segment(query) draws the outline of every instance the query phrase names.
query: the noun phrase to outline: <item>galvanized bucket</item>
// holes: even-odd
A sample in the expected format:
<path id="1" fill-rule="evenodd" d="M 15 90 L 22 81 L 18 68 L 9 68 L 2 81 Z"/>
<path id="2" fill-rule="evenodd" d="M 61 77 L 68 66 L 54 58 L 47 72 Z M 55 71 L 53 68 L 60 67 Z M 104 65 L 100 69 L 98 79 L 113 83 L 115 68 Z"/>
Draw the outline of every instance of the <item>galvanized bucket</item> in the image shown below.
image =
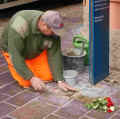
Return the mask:
<path id="1" fill-rule="evenodd" d="M 64 52 L 62 53 L 63 57 L 64 70 L 75 70 L 79 72 L 80 72 L 84 71 L 85 67 L 84 65 L 84 61 L 86 54 L 86 53 L 85 51 L 82 55 L 78 56 L 70 56 L 68 55 Z"/>

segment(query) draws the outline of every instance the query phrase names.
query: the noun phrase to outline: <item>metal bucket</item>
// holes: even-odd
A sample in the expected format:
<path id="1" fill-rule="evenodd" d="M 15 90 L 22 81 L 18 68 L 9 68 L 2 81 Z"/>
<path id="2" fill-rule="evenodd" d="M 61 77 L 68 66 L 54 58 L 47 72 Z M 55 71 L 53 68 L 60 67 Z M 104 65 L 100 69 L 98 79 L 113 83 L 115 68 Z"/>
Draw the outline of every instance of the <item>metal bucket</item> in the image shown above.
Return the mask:
<path id="1" fill-rule="evenodd" d="M 85 51 L 82 55 L 78 56 L 70 56 L 68 55 L 64 52 L 62 53 L 63 57 L 64 70 L 75 70 L 79 72 L 85 71 L 83 70 L 85 69 L 84 62 L 85 59 L 86 53 Z"/>
<path id="2" fill-rule="evenodd" d="M 64 78 L 67 83 L 72 86 L 75 86 L 77 83 L 76 79 L 78 75 L 78 72 L 75 70 L 64 70 Z"/>

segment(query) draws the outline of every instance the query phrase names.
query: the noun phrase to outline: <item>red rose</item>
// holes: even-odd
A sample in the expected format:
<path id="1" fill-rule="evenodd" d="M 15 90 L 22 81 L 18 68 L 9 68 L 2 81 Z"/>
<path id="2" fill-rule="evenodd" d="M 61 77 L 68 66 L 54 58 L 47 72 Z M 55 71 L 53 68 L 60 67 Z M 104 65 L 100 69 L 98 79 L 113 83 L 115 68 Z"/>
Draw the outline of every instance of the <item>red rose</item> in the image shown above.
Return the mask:
<path id="1" fill-rule="evenodd" d="M 108 102 L 107 107 L 109 107 L 113 106 L 113 103 L 109 103 Z"/>
<path id="2" fill-rule="evenodd" d="M 107 112 L 112 112 L 112 110 L 110 109 L 108 109 Z"/>
<path id="3" fill-rule="evenodd" d="M 109 102 L 111 102 L 111 98 L 109 97 L 108 97 L 105 99 Z"/>
<path id="4" fill-rule="evenodd" d="M 107 97 L 106 99 L 109 105 L 110 103 L 113 107 L 113 102 L 112 102 L 110 97 Z"/>

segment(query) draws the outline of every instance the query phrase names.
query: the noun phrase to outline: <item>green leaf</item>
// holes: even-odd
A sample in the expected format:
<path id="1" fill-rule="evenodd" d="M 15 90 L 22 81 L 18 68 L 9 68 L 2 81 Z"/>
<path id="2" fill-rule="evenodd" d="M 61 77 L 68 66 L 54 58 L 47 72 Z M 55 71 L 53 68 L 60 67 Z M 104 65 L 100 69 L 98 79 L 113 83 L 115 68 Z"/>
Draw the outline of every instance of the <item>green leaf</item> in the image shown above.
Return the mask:
<path id="1" fill-rule="evenodd" d="M 107 104 L 107 101 L 106 100 L 102 100 L 101 103 L 105 105 Z"/>
<path id="2" fill-rule="evenodd" d="M 85 105 L 88 109 L 92 109 L 92 104 L 87 104 Z"/>
<path id="3" fill-rule="evenodd" d="M 95 109 L 99 108 L 99 104 L 97 104 L 93 106 L 93 109 Z"/>

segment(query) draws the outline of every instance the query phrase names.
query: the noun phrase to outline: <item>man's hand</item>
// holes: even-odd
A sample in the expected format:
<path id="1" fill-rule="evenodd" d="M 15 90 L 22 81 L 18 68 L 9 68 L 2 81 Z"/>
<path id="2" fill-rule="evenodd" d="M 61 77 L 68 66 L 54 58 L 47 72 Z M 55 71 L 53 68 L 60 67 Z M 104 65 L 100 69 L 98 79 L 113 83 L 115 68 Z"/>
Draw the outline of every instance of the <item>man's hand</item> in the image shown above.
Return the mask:
<path id="1" fill-rule="evenodd" d="M 63 81 L 58 81 L 58 84 L 59 88 L 65 91 L 75 91 L 73 92 L 77 91 L 77 90 L 73 88 L 69 85 Z"/>
<path id="2" fill-rule="evenodd" d="M 43 81 L 36 77 L 32 77 L 30 80 L 32 87 L 36 90 L 42 90 L 46 88 L 46 87 Z"/>

